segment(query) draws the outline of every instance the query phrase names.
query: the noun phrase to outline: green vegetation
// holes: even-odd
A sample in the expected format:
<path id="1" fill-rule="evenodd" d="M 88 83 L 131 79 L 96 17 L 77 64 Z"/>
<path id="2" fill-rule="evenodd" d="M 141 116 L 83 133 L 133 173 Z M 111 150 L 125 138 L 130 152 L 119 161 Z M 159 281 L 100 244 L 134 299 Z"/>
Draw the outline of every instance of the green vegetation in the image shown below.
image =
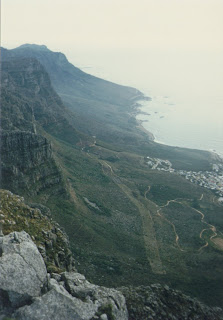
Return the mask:
<path id="1" fill-rule="evenodd" d="M 161 205 L 164 205 L 170 199 L 174 199 L 181 198 L 185 196 L 184 192 L 181 190 L 167 186 L 163 185 L 153 185 L 151 188 L 150 193 L 150 197 L 157 203 Z"/>
<path id="2" fill-rule="evenodd" d="M 147 156 L 170 160 L 174 168 L 194 171 L 209 170 L 213 161 L 213 155 L 207 152 L 166 146 L 151 141 L 149 136 L 134 119 L 137 98 L 143 98 L 142 94 L 135 89 L 118 86 L 90 76 L 69 65 L 65 57 L 58 63 L 58 56 L 48 51 L 44 53 L 30 50 L 28 55 L 37 58 L 46 68 L 56 88 L 67 107 L 65 107 L 51 85 L 47 73 L 37 62 L 33 62 L 33 70 L 38 67 L 39 73 L 30 74 L 26 72 L 27 62 L 18 62 L 18 72 L 33 84 L 17 88 L 16 73 L 11 72 L 13 92 L 5 92 L 3 111 L 3 128 L 10 136 L 3 155 L 3 186 L 18 193 L 22 193 L 28 203 L 41 203 L 51 209 L 52 216 L 65 230 L 69 237 L 72 251 L 78 264 L 78 270 L 96 283 L 109 286 L 134 285 L 146 285 L 152 283 L 166 283 L 214 305 L 221 305 L 223 300 L 222 283 L 223 276 L 222 267 L 223 258 L 221 244 L 223 230 L 222 207 L 216 200 L 212 192 L 200 187 L 173 173 L 151 170 L 146 163 Z M 25 207 L 12 211 L 16 224 L 4 223 L 4 232 L 23 229 L 35 237 L 37 244 L 42 245 L 42 230 L 50 231 L 52 225 L 34 210 L 34 217 L 27 215 Z M 10 147 L 20 131 L 29 131 L 33 128 L 32 117 L 35 116 L 35 125 L 39 135 L 33 134 L 33 146 L 27 138 L 27 147 L 24 151 L 17 145 L 11 151 Z M 56 272 L 53 252 L 47 251 L 52 260 L 48 262 L 48 270 Z M 12 58 L 26 56 L 26 48 L 12 52 Z M 15 61 L 2 71 L 13 70 Z M 13 107 L 20 116 L 13 116 Z M 17 161 L 13 154 L 23 158 Z M 11 208 L 6 211 L 9 216 Z M 48 64 L 49 58 L 52 64 Z"/>

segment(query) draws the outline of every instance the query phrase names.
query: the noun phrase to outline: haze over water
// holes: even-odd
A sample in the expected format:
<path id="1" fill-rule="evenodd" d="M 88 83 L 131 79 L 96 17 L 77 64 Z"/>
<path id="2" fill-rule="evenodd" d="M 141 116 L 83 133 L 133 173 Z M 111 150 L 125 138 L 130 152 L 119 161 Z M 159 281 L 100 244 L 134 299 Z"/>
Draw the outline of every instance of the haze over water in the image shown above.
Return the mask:
<path id="1" fill-rule="evenodd" d="M 148 130 L 154 134 L 156 141 L 170 145 L 192 148 L 210 150 L 214 150 L 223 156 L 223 93 L 222 89 L 223 79 L 223 60 L 221 54 L 208 52 L 189 52 L 181 51 L 143 50 L 131 49 L 125 50 L 121 50 L 79 51 L 71 52 L 68 56 L 72 63 L 79 67 L 86 72 L 114 82 L 135 87 L 152 98 L 152 101 L 142 102 L 142 106 L 141 110 L 149 115 L 141 114 L 136 117 L 140 120 L 143 120 L 143 126 Z"/>

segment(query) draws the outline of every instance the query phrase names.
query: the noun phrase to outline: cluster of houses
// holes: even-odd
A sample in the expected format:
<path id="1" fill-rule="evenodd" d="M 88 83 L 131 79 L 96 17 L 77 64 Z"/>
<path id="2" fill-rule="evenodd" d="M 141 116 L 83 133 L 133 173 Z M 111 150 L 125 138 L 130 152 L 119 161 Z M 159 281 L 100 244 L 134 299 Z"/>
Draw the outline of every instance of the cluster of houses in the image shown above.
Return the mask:
<path id="1" fill-rule="evenodd" d="M 163 159 L 147 157 L 147 162 L 150 168 L 154 170 L 165 171 L 173 173 L 173 172 L 184 177 L 188 180 L 201 186 L 212 190 L 219 196 L 219 201 L 223 203 L 223 164 L 213 164 L 212 171 L 201 171 L 197 172 L 193 171 L 177 170 L 173 168 L 172 167 L 172 163 L 168 160 L 163 160 Z"/>

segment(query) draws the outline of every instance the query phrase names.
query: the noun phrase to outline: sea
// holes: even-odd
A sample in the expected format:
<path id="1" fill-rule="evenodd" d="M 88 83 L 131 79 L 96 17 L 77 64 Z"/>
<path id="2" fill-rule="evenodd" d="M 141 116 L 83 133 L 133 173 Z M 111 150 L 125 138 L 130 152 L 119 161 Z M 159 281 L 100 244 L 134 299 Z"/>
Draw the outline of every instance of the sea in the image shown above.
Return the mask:
<path id="1" fill-rule="evenodd" d="M 77 49 L 76 50 L 70 49 L 67 55 L 70 62 L 84 71 L 91 74 L 113 82 L 128 86 L 135 87 L 151 98 L 151 101 L 141 101 L 140 113 L 137 115 L 137 119 L 141 121 L 144 128 L 153 133 L 155 140 L 160 143 L 175 146 L 205 150 L 214 151 L 223 157 L 223 56 L 221 52 L 204 51 L 198 52 L 183 50 L 172 50 L 128 48 L 110 49 L 102 48 L 98 49 L 90 48 L 85 48 L 85 50 Z"/>

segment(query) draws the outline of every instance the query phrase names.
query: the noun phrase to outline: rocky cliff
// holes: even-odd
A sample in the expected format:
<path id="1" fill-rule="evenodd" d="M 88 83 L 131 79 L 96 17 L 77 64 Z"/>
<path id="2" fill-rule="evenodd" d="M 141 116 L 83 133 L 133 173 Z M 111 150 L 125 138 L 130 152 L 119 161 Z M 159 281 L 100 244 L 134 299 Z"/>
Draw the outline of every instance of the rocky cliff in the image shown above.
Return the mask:
<path id="1" fill-rule="evenodd" d="M 19 194 L 35 195 L 40 193 L 49 192 L 52 194 L 64 192 L 62 178 L 54 159 L 53 160 L 51 145 L 44 137 L 33 133 L 20 131 L 13 131 L 9 132 L 2 132 L 1 137 L 2 173 L 1 186 Z"/>
<path id="2" fill-rule="evenodd" d="M 33 58 L 20 58 L 2 62 L 2 77 L 1 81 L 2 87 L 2 121 L 1 128 L 4 130 L 18 130 L 35 132 L 40 127 L 52 134 L 66 140 L 74 145 L 80 141 L 80 139 L 90 139 L 85 136 L 76 130 L 70 123 L 75 116 L 63 104 L 60 98 L 51 85 L 51 81 L 49 76 L 45 69 L 40 62 Z"/>
<path id="3" fill-rule="evenodd" d="M 53 274 L 51 277 L 47 272 L 43 259 L 34 243 L 26 232 L 13 232 L 6 236 L 0 236 L 0 318 L 11 317 L 18 320 L 52 320 L 59 320 L 63 319 L 70 320 L 91 320 L 95 319 L 108 320 L 127 320 L 128 318 L 125 300 L 122 294 L 115 290 L 97 286 L 88 282 L 83 275 L 73 272 L 65 272 L 59 275 Z"/>
<path id="4" fill-rule="evenodd" d="M 1 109 L 1 157 L 2 173 L 1 186 L 17 193 L 32 196 L 42 194 L 46 198 L 51 195 L 66 193 L 60 170 L 54 159 L 51 144 L 41 133 L 48 132 L 75 145 L 80 141 L 80 137 L 84 141 L 83 135 L 78 133 L 69 123 L 66 117 L 70 118 L 68 113 L 61 100 L 52 88 L 50 79 L 47 73 L 41 64 L 35 59 L 28 58 L 26 59 L 15 59 L 2 63 L 1 86 L 2 84 Z"/>

